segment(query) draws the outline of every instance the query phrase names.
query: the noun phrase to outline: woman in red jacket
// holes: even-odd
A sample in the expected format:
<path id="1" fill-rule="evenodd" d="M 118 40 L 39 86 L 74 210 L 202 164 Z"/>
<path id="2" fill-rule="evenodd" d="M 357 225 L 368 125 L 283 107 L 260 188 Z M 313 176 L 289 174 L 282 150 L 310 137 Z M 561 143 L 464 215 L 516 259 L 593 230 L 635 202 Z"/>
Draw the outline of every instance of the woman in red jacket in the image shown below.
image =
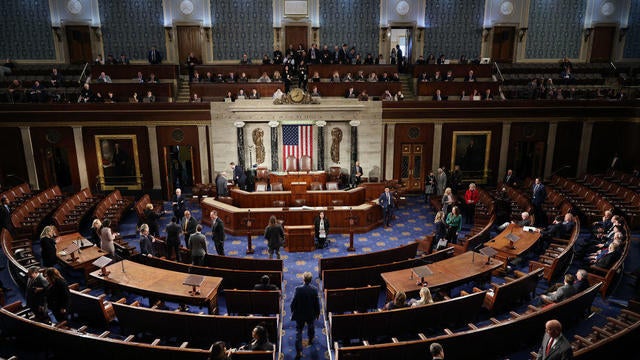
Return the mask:
<path id="1" fill-rule="evenodd" d="M 467 220 L 469 224 L 473 224 L 476 203 L 479 201 L 479 194 L 474 183 L 470 183 L 468 189 L 466 190 L 464 198 L 465 198 L 466 216 Z"/>

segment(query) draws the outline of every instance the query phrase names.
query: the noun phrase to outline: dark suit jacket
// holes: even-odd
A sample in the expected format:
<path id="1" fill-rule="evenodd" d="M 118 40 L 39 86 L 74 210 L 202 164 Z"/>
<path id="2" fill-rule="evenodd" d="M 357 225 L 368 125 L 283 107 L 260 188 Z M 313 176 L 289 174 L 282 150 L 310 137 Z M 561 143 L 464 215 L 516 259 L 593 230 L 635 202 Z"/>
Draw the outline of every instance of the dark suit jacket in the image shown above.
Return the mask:
<path id="1" fill-rule="evenodd" d="M 314 223 L 315 233 L 315 237 L 317 240 L 319 236 L 320 226 L 320 218 L 319 216 L 315 218 Z M 325 216 L 323 219 L 325 233 L 328 234 L 329 232 L 329 222 L 327 218 Z"/>
<path id="2" fill-rule="evenodd" d="M 565 360 L 573 358 L 573 353 L 570 342 L 562 335 L 559 336 L 547 355 L 546 348 L 548 343 L 550 339 L 549 335 L 545 333 L 539 350 L 537 353 L 537 360 Z"/>
<path id="3" fill-rule="evenodd" d="M 179 221 L 184 214 L 185 208 L 184 199 L 185 201 L 184 196 L 176 197 L 178 196 L 174 195 L 172 201 L 173 203 L 177 203 L 172 205 L 174 212 L 178 218 Z"/>
<path id="4" fill-rule="evenodd" d="M 181 231 L 181 228 L 179 224 L 175 223 L 171 223 L 167 225 L 166 229 L 167 235 L 166 239 L 167 245 L 174 246 L 172 245 L 179 244 L 180 240 L 179 236 Z"/>
<path id="5" fill-rule="evenodd" d="M 0 227 L 10 229 L 11 225 L 11 217 L 10 210 L 5 207 L 4 205 L 0 205 Z"/>
<path id="6" fill-rule="evenodd" d="M 225 240 L 226 236 L 224 232 L 224 225 L 221 219 L 219 218 L 218 217 L 214 223 L 212 223 L 212 240 L 215 242 L 222 242 Z"/>
<path id="7" fill-rule="evenodd" d="M 504 185 L 513 186 L 514 183 L 517 183 L 517 181 L 514 175 L 512 174 L 509 178 L 506 174 L 503 180 Z"/>
<path id="8" fill-rule="evenodd" d="M 201 233 L 195 233 L 190 236 L 189 241 L 189 248 L 191 252 L 191 257 L 201 256 L 205 256 L 207 253 L 207 248 L 205 236 Z"/>
<path id="9" fill-rule="evenodd" d="M 532 199 L 531 201 L 533 205 L 537 207 L 541 206 L 544 202 L 546 198 L 546 189 L 544 185 L 543 184 L 539 184 L 538 188 L 536 190 L 536 184 L 534 184 L 532 188 Z"/>
<path id="10" fill-rule="evenodd" d="M 154 64 L 160 64 L 162 60 L 162 56 L 160 52 L 156 48 L 155 53 L 155 60 L 153 60 L 153 51 L 155 50 L 150 50 L 148 53 L 148 59 L 149 63 Z"/>
<path id="11" fill-rule="evenodd" d="M 145 209 L 143 213 L 144 215 L 144 220 L 149 227 L 149 232 L 151 235 L 158 236 L 159 234 L 159 230 L 158 219 L 160 218 L 160 214 L 156 213 L 154 210 L 150 209 Z"/>
<path id="12" fill-rule="evenodd" d="M 389 201 L 387 201 L 386 193 L 384 191 L 379 197 L 378 202 L 380 206 L 384 209 L 391 208 L 393 208 L 393 201 L 394 203 L 393 193 L 389 192 Z"/>
<path id="13" fill-rule="evenodd" d="M 294 296 L 290 307 L 292 314 L 292 321 L 312 321 L 318 318 L 320 311 L 318 295 L 318 289 L 314 286 L 310 284 L 306 284 L 296 287 Z"/>
<path id="14" fill-rule="evenodd" d="M 46 237 L 40 238 L 41 252 L 43 266 L 50 267 L 54 266 L 57 262 L 57 258 L 56 253 L 57 253 L 54 239 Z"/>
<path id="15" fill-rule="evenodd" d="M 616 261 L 620 258 L 621 254 L 620 250 L 619 249 L 613 252 L 608 252 L 599 259 L 598 259 L 594 265 L 598 266 L 599 267 L 607 269 L 611 268 Z"/>
<path id="16" fill-rule="evenodd" d="M 233 178 L 237 185 L 239 185 L 241 188 L 244 187 L 246 180 L 246 175 L 244 171 L 240 165 L 235 165 L 233 172 Z"/>
<path id="17" fill-rule="evenodd" d="M 140 240 L 140 251 L 142 255 L 146 255 L 149 254 L 154 255 L 152 242 L 151 237 L 150 235 L 141 235 Z"/>
<path id="18" fill-rule="evenodd" d="M 190 235 L 196 232 L 197 224 L 198 226 L 198 222 L 192 215 L 187 222 L 186 219 L 187 218 L 183 218 L 182 224 L 186 239 L 190 239 L 189 238 Z"/>
<path id="19" fill-rule="evenodd" d="M 354 165 L 351 172 L 351 183 L 359 183 L 363 174 L 363 170 L 361 166 L 356 166 Z M 356 176 L 356 174 L 358 174 L 361 176 Z"/>

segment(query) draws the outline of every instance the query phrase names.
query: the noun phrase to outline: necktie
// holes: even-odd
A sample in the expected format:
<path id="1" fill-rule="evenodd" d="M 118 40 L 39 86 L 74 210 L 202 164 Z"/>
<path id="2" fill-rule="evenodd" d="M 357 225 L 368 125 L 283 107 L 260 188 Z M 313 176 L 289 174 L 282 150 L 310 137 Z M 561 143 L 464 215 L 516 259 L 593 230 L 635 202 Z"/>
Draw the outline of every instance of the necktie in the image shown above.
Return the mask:
<path id="1" fill-rule="evenodd" d="M 548 354 L 550 350 L 554 339 L 552 338 L 551 337 L 548 343 L 546 348 L 545 355 L 549 355 Z"/>
<path id="2" fill-rule="evenodd" d="M 387 194 L 387 205 L 390 205 L 390 196 L 391 195 Z"/>

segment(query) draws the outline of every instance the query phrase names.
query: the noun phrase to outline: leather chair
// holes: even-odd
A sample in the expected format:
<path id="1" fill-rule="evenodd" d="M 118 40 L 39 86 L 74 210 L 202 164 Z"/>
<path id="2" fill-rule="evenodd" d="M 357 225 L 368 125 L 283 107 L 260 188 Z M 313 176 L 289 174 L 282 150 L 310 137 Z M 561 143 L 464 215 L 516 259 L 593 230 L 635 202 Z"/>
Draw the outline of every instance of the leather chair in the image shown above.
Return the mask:
<path id="1" fill-rule="evenodd" d="M 326 186 L 327 190 L 339 190 L 338 182 L 334 181 L 330 181 L 326 183 Z"/>
<path id="2" fill-rule="evenodd" d="M 332 166 L 329 170 L 329 180 L 332 181 L 336 182 L 340 185 L 342 178 L 342 171 L 341 167 L 336 166 Z"/>
<path id="3" fill-rule="evenodd" d="M 258 167 L 256 171 L 256 181 L 268 181 L 269 170 L 265 167 Z"/>
<path id="4" fill-rule="evenodd" d="M 267 191 L 267 183 L 262 181 L 258 182 L 256 182 L 255 187 L 255 191 L 258 192 L 262 192 Z"/>
<path id="5" fill-rule="evenodd" d="M 307 171 L 307 172 L 312 170 L 312 164 L 311 157 L 307 155 L 304 155 L 300 157 L 300 171 Z"/>
<path id="6" fill-rule="evenodd" d="M 295 205 L 296 206 L 302 206 L 306 205 L 306 199 L 297 199 L 294 201 Z"/>
<path id="7" fill-rule="evenodd" d="M 318 182 L 311 182 L 310 186 L 310 190 L 322 190 L 322 183 Z"/>
<path id="8" fill-rule="evenodd" d="M 298 171 L 297 160 L 295 157 L 296 156 L 288 156 L 286 159 L 286 167 L 287 171 Z"/>
<path id="9" fill-rule="evenodd" d="M 283 200 L 276 200 L 274 201 L 273 202 L 273 207 L 285 207 L 286 205 L 285 201 Z"/>
<path id="10" fill-rule="evenodd" d="M 279 182 L 276 182 L 271 184 L 271 190 L 274 191 L 283 191 L 283 184 Z"/>

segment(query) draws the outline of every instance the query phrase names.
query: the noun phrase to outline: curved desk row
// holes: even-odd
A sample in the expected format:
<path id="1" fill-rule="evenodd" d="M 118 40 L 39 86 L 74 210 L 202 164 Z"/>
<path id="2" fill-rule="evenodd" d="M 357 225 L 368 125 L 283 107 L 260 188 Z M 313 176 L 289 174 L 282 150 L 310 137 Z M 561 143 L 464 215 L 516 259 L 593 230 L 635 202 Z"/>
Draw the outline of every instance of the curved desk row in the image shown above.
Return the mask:
<path id="1" fill-rule="evenodd" d="M 285 191 L 249 192 L 238 189 L 231 189 L 230 192 L 233 200 L 233 204 L 241 208 L 264 208 L 273 207 L 276 202 L 283 207 L 298 206 L 306 205 L 309 206 L 321 206 L 325 205 L 332 206 L 356 206 L 365 203 L 365 189 L 361 187 L 350 189 L 346 191 L 340 190 L 307 190 L 304 186 L 301 190 Z"/>
<path id="2" fill-rule="evenodd" d="M 281 207 L 249 208 L 241 208 L 218 201 L 211 198 L 204 198 L 201 203 L 203 215 L 202 222 L 210 226 L 210 219 L 208 215 L 211 210 L 217 210 L 219 217 L 223 220 L 226 233 L 237 236 L 246 235 L 248 231 L 253 235 L 263 235 L 271 215 L 275 215 L 285 226 L 296 225 L 313 225 L 314 218 L 323 210 L 330 223 L 330 233 L 349 233 L 349 216 L 356 217 L 352 228 L 353 232 L 358 233 L 368 232 L 382 224 L 382 214 L 380 206 L 375 203 L 366 203 L 355 206 L 315 207 L 310 206 L 285 208 Z M 247 228 L 246 221 L 249 216 L 252 220 L 251 225 Z"/>

